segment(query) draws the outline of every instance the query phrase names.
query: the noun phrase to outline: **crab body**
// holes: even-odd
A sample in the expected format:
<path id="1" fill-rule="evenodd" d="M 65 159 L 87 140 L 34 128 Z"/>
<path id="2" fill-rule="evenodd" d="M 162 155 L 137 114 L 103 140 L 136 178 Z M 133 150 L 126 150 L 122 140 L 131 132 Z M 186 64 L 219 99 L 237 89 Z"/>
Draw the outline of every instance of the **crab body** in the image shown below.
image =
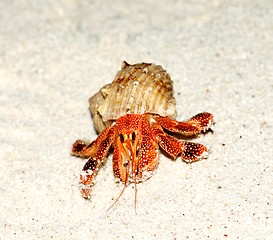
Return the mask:
<path id="1" fill-rule="evenodd" d="M 207 157 L 208 149 L 205 145 L 198 143 L 180 141 L 167 134 L 164 129 L 173 132 L 180 133 L 186 136 L 193 136 L 209 129 L 213 121 L 213 116 L 209 113 L 204 112 L 199 114 L 184 122 L 179 122 L 163 116 L 152 114 L 128 114 L 119 118 L 112 126 L 108 127 L 99 135 L 97 139 L 90 144 L 87 144 L 81 140 L 77 140 L 72 147 L 72 154 L 84 158 L 89 158 L 83 169 L 80 178 L 80 187 L 83 198 L 89 198 L 91 189 L 95 176 L 102 165 L 105 158 L 111 146 L 114 146 L 113 159 L 113 168 L 114 176 L 126 185 L 131 181 L 137 183 L 148 178 L 156 168 L 158 164 L 158 150 L 161 149 L 174 159 L 180 154 L 182 159 L 188 164 Z"/>
<path id="2" fill-rule="evenodd" d="M 122 68 L 117 74 L 113 82 L 105 86 L 97 93 L 89 99 L 90 109 L 93 119 L 95 128 L 100 135 L 90 144 L 78 139 L 73 145 L 71 153 L 76 156 L 88 159 L 80 175 L 80 187 L 81 193 L 84 198 L 90 198 L 91 192 L 95 177 L 102 165 L 110 150 L 113 148 L 113 156 L 112 160 L 114 176 L 124 184 L 124 188 L 131 182 L 136 184 L 152 176 L 153 171 L 157 168 L 159 161 L 159 149 L 163 150 L 170 158 L 175 159 L 180 155 L 183 161 L 187 163 L 191 163 L 207 157 L 208 155 L 208 149 L 204 144 L 178 140 L 171 135 L 172 133 L 179 134 L 188 138 L 195 137 L 199 134 L 208 130 L 213 123 L 213 115 L 206 112 L 200 113 L 189 119 L 181 122 L 174 119 L 176 115 L 175 104 L 175 100 L 173 96 L 173 83 L 167 73 L 161 66 L 153 64 L 143 63 L 133 65 L 123 62 Z"/>

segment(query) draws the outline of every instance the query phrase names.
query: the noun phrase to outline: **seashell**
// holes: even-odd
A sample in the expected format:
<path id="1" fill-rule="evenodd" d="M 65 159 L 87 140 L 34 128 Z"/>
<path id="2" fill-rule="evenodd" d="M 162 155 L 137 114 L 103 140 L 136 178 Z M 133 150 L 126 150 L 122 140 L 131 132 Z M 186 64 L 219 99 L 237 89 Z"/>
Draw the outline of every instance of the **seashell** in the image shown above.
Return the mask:
<path id="1" fill-rule="evenodd" d="M 176 118 L 176 102 L 173 93 L 173 81 L 171 80 L 169 75 L 161 66 L 150 63 L 140 63 L 131 65 L 124 61 L 121 70 L 117 73 L 113 82 L 104 86 L 93 96 L 89 99 L 90 109 L 94 122 L 94 126 L 98 133 L 101 133 L 105 127 L 110 126 L 115 120 L 124 115 L 132 113 L 136 114 L 151 113 L 158 114 L 162 116 L 167 116 L 171 118 Z"/>

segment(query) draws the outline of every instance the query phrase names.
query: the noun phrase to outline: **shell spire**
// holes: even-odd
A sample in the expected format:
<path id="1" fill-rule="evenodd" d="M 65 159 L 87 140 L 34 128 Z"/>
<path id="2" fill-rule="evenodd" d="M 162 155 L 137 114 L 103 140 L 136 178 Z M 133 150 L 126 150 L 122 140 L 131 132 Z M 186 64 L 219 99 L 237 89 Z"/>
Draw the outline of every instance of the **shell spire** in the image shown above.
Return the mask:
<path id="1" fill-rule="evenodd" d="M 171 80 L 169 75 L 161 66 L 150 63 L 142 63 L 130 65 L 125 61 L 123 61 L 121 70 L 117 73 L 113 82 L 104 86 L 93 96 L 89 99 L 90 109 L 93 119 L 95 128 L 99 133 L 103 131 L 104 128 L 112 124 L 115 120 L 124 115 L 132 113 L 136 114 L 153 113 L 172 118 L 176 118 L 176 102 L 173 95 L 173 81 Z"/>

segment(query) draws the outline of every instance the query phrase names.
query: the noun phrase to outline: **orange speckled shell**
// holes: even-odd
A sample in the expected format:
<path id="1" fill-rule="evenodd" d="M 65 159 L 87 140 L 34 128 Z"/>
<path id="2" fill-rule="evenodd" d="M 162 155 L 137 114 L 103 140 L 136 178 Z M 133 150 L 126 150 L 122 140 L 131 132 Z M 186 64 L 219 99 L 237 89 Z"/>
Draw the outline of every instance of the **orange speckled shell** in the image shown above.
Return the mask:
<path id="1" fill-rule="evenodd" d="M 126 114 L 133 113 L 137 113 L 141 114 L 146 113 L 154 113 L 172 118 L 176 118 L 176 102 L 173 96 L 173 83 L 168 74 L 161 66 L 149 63 L 142 63 L 131 65 L 124 61 L 121 69 L 117 74 L 113 82 L 102 87 L 98 93 L 97 93 L 89 99 L 90 109 L 93 119 L 95 128 L 99 134 L 104 128 L 110 125 L 118 118 Z"/>

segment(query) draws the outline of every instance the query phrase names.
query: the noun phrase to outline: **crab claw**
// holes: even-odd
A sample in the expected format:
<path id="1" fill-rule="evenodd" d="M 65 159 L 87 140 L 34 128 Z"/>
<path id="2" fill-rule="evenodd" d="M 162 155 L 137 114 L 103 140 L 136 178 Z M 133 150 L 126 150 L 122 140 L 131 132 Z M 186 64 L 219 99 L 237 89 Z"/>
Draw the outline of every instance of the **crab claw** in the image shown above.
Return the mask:
<path id="1" fill-rule="evenodd" d="M 90 158 L 85 165 L 80 175 L 80 183 L 79 185 L 81 193 L 84 198 L 89 199 L 90 197 L 91 188 L 93 185 L 93 180 L 99 168 L 100 163 L 97 159 L 93 157 L 94 158 Z"/>
<path id="2" fill-rule="evenodd" d="M 187 163 L 191 163 L 208 157 L 208 153 L 209 151 L 208 147 L 204 145 L 199 143 L 189 142 L 181 142 L 183 143 L 182 145 L 181 158 Z"/>

